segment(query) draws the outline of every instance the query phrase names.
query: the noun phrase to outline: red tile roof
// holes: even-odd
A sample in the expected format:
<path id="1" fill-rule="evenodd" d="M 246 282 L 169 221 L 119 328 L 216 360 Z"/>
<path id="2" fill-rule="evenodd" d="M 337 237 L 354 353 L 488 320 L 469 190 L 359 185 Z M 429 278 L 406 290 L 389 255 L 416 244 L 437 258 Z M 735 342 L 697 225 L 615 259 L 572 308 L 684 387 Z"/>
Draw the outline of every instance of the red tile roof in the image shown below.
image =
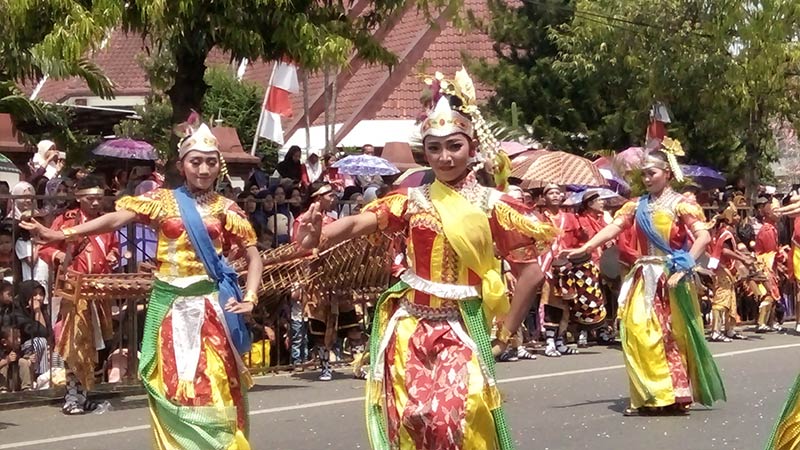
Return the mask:
<path id="1" fill-rule="evenodd" d="M 375 119 L 415 119 L 425 111 L 420 99 L 425 87 L 417 75 L 421 63 L 426 63 L 428 72 L 439 71 L 450 77 L 463 66 L 462 52 L 472 57 L 495 60 L 493 42 L 489 36 L 478 30 L 462 31 L 448 23 L 438 29 L 430 24 L 415 8 L 411 7 L 404 11 L 381 41 L 384 46 L 399 56 L 409 55 L 409 60 L 400 62 L 392 71 L 382 66 L 360 66 L 337 92 L 335 119 L 336 123 Z M 290 135 L 293 131 L 292 126 L 303 127 L 302 108 L 302 95 L 293 96 L 295 118 L 284 120 L 284 130 Z M 322 94 L 324 88 L 323 75 L 319 73 L 309 76 L 309 96 L 312 102 Z M 466 0 L 464 6 L 472 11 L 477 17 L 487 17 L 489 13 L 485 0 Z M 478 101 L 483 103 L 492 93 L 491 89 L 476 82 Z M 324 124 L 324 114 L 311 112 L 312 125 Z M 386 80 L 385 89 L 373 89 L 381 80 Z M 259 79 L 264 86 L 269 77 L 268 73 Z M 388 79 L 391 73 L 393 79 L 400 78 L 399 82 Z M 342 70 L 348 76 L 348 67 Z"/>
<path id="2" fill-rule="evenodd" d="M 385 47 L 402 58 L 398 65 L 391 70 L 385 66 L 364 64 L 356 55 L 337 77 L 330 76 L 330 81 L 339 80 L 335 115 L 337 123 L 351 122 L 351 126 L 361 120 L 380 119 L 414 119 L 425 110 L 419 100 L 425 86 L 417 76 L 421 63 L 425 63 L 429 72 L 438 70 L 451 77 L 462 65 L 462 51 L 473 57 L 495 58 L 491 39 L 484 33 L 474 30 L 464 32 L 443 21 L 441 28 L 433 25 L 411 5 L 396 16 L 396 20 L 378 29 L 375 34 Z M 117 95 L 147 95 L 150 91 L 149 84 L 136 56 L 146 50 L 142 38 L 116 30 L 112 34 L 106 47 L 95 54 L 93 58 L 115 85 Z M 53 102 L 61 102 L 71 97 L 92 95 L 83 81 L 78 79 L 48 80 L 41 89 L 38 98 Z M 266 87 L 272 68 L 272 62 L 249 61 L 243 79 Z M 324 76 L 321 72 L 309 74 L 308 86 L 309 98 L 312 104 L 323 96 Z M 292 96 L 295 117 L 284 120 L 284 130 L 303 125 L 303 94 Z M 221 51 L 213 51 L 208 57 L 207 66 L 228 65 L 235 72 L 239 65 L 231 62 L 227 54 Z M 485 17 L 490 13 L 484 0 L 465 0 L 465 7 L 479 17 Z M 492 90 L 476 82 L 479 102 L 488 99 Z M 312 124 L 322 124 L 325 119 L 321 105 L 311 114 Z M 27 92 L 32 91 L 36 84 L 20 86 Z"/>

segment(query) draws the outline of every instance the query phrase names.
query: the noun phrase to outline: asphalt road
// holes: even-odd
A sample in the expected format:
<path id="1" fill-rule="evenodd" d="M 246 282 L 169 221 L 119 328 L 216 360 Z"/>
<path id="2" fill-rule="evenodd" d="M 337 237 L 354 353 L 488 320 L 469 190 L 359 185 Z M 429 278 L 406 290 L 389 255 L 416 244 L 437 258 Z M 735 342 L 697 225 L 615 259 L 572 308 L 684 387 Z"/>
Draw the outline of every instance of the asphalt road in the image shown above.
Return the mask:
<path id="1" fill-rule="evenodd" d="M 498 373 L 513 434 L 519 449 L 663 450 L 762 449 L 791 384 L 800 370 L 800 335 L 756 335 L 748 333 L 753 339 L 731 343 L 711 343 L 711 349 L 722 369 L 729 402 L 716 404 L 712 410 L 696 405 L 688 417 L 624 417 L 621 413 L 627 405 L 628 388 L 619 348 L 593 347 L 578 355 L 499 364 Z M 364 426 L 363 401 L 363 382 L 349 378 L 342 370 L 331 383 L 318 382 L 315 373 L 261 377 L 250 394 L 251 420 L 251 446 L 267 450 L 368 449 Z M 0 412 L 0 449 L 23 448 L 27 449 L 138 450 L 151 447 L 146 401 L 142 396 L 113 400 L 113 410 L 100 414 L 72 417 L 63 416 L 55 405 Z"/>

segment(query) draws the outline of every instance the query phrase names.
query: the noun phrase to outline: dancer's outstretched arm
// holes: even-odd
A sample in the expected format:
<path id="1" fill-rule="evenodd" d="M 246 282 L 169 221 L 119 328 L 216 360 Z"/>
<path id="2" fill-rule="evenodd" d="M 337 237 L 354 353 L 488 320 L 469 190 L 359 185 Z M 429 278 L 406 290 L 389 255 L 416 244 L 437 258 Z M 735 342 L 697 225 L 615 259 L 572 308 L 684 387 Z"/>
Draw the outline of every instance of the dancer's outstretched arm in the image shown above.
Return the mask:
<path id="1" fill-rule="evenodd" d="M 29 231 L 38 237 L 40 242 L 47 243 L 62 241 L 72 236 L 81 236 L 102 234 L 114 231 L 130 223 L 134 222 L 137 216 L 134 212 L 126 210 L 122 210 L 107 214 L 92 220 L 68 229 L 52 230 L 33 219 L 21 222 L 20 227 Z"/>
<path id="2" fill-rule="evenodd" d="M 314 203 L 310 208 L 307 214 L 301 218 L 296 241 L 305 249 L 311 249 L 319 247 L 329 248 L 347 240 L 376 232 L 378 228 L 378 219 L 374 213 L 366 212 L 337 220 L 323 228 L 322 223 L 322 214 L 318 203 Z"/>

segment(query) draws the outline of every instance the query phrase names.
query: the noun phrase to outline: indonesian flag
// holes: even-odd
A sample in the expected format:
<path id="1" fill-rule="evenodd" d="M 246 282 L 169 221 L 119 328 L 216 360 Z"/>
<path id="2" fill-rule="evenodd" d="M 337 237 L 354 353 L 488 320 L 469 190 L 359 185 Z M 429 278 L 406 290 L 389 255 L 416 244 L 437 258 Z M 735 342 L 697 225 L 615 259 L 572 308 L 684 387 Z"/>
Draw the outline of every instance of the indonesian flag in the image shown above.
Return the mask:
<path id="1" fill-rule="evenodd" d="M 650 113 L 650 121 L 647 128 L 646 139 L 646 147 L 650 149 L 659 149 L 661 143 L 666 136 L 666 124 L 671 122 L 670 116 L 666 106 L 659 102 L 656 102 L 653 106 Z"/>
<path id="2" fill-rule="evenodd" d="M 296 66 L 288 62 L 279 61 L 273 71 L 271 83 L 268 87 L 263 104 L 263 117 L 259 131 L 259 136 L 265 138 L 282 145 L 284 141 L 281 117 L 291 117 L 293 113 L 291 104 L 290 95 L 299 93 L 299 86 Z"/>

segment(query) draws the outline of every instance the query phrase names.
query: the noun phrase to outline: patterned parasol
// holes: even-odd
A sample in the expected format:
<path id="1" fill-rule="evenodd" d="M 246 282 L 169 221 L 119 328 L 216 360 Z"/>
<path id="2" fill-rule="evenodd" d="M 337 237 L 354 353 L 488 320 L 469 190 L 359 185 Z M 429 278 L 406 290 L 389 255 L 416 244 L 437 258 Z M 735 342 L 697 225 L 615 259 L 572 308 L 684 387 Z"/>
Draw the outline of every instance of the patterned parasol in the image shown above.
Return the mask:
<path id="1" fill-rule="evenodd" d="M 9 158 L 2 154 L 0 154 L 0 172 L 13 173 L 20 174 L 21 172 L 16 166 Z"/>
<path id="2" fill-rule="evenodd" d="M 350 155 L 334 163 L 333 167 L 339 169 L 339 173 L 347 175 L 366 176 L 387 176 L 397 174 L 401 172 L 395 166 L 385 159 L 379 157 L 368 155 Z"/>
<path id="3" fill-rule="evenodd" d="M 605 186 L 609 184 L 594 164 L 588 159 L 565 152 L 555 151 L 537 151 L 530 154 L 525 153 L 513 161 L 513 167 L 511 176 L 522 180 L 521 187 L 526 188 L 540 187 L 547 183 L 555 183 L 561 185 Z"/>
<path id="4" fill-rule="evenodd" d="M 124 138 L 105 141 L 93 150 L 93 154 L 100 156 L 104 156 L 123 159 L 148 160 L 154 161 L 158 159 L 157 153 L 154 147 L 147 142 Z"/>

